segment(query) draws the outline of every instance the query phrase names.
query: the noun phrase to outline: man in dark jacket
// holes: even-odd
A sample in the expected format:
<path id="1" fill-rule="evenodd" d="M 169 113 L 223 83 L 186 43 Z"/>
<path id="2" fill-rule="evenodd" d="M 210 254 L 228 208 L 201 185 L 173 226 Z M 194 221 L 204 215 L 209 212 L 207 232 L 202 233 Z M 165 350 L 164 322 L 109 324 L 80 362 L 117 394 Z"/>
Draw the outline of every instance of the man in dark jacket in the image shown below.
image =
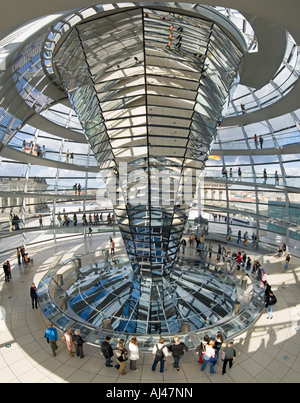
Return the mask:
<path id="1" fill-rule="evenodd" d="M 76 353 L 77 358 L 79 356 L 81 357 L 79 358 L 84 358 L 83 349 L 83 345 L 84 341 L 80 334 L 80 330 L 78 329 L 74 331 L 76 332 L 75 333 L 72 338 L 75 345 Z"/>
<path id="2" fill-rule="evenodd" d="M 174 361 L 173 365 L 174 367 L 178 371 L 180 370 L 179 365 L 179 361 L 182 357 L 184 353 L 184 351 L 188 351 L 188 349 L 187 347 L 184 343 L 180 342 L 178 336 L 174 336 L 174 341 L 169 348 L 173 355 Z"/>
<path id="3" fill-rule="evenodd" d="M 3 265 L 3 269 L 5 276 L 5 282 L 9 282 L 9 267 L 7 263 L 7 261 L 5 261 Z"/>
<path id="4" fill-rule="evenodd" d="M 37 291 L 36 287 L 34 283 L 32 283 L 30 290 L 30 294 L 32 301 L 32 309 L 37 308 L 38 308 L 37 302 L 38 298 Z"/>
<path id="5" fill-rule="evenodd" d="M 101 351 L 106 360 L 106 367 L 112 367 L 111 362 L 111 358 L 114 354 L 113 355 L 113 350 L 109 342 L 110 342 L 110 336 L 107 336 L 105 342 L 104 340 L 101 344 Z"/>

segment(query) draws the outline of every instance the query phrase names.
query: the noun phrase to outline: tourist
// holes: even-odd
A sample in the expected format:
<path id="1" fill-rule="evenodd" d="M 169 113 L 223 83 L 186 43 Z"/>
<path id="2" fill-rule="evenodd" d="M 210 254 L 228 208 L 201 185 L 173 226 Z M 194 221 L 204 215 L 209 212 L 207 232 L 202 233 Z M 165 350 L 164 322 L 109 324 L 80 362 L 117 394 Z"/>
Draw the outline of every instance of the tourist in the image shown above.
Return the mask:
<path id="1" fill-rule="evenodd" d="M 212 256 L 213 246 L 212 241 L 209 242 L 208 253 L 210 260 Z"/>
<path id="2" fill-rule="evenodd" d="M 267 307 L 267 302 L 269 295 L 270 290 L 271 292 L 271 285 L 268 283 L 266 283 L 265 291 L 264 296 L 264 306 Z"/>
<path id="3" fill-rule="evenodd" d="M 77 226 L 77 215 L 75 212 L 73 215 L 73 225 L 76 226 Z"/>
<path id="4" fill-rule="evenodd" d="M 9 273 L 10 275 L 9 271 L 9 267 L 7 261 L 5 261 L 3 265 L 3 269 L 5 277 L 5 282 L 9 282 L 9 277 L 10 279 Z"/>
<path id="5" fill-rule="evenodd" d="M 241 181 L 242 177 L 242 172 L 240 166 L 238 169 L 238 180 Z"/>
<path id="6" fill-rule="evenodd" d="M 17 248 L 17 255 L 18 265 L 21 265 L 21 253 L 20 248 Z"/>
<path id="7" fill-rule="evenodd" d="M 80 330 L 78 329 L 74 331 L 76 332 L 75 333 L 72 338 L 75 346 L 76 354 L 77 358 L 79 355 L 81 359 L 84 358 L 83 349 L 84 340 L 83 339 L 80 335 Z"/>
<path id="8" fill-rule="evenodd" d="M 210 340 L 208 344 L 206 345 L 205 350 L 204 361 L 201 367 L 201 371 L 204 371 L 208 362 L 210 363 L 210 374 L 214 374 L 215 373 L 214 369 L 214 365 L 216 361 L 215 358 L 216 351 L 214 348 L 215 341 L 214 340 Z"/>
<path id="9" fill-rule="evenodd" d="M 157 364 L 160 363 L 160 373 L 163 373 L 164 371 L 164 366 L 168 356 L 168 349 L 165 345 L 164 347 L 164 339 L 161 337 L 159 340 L 158 344 L 157 344 L 153 347 L 153 351 L 154 361 L 152 365 L 152 371 L 155 371 Z"/>
<path id="10" fill-rule="evenodd" d="M 198 362 L 201 364 L 203 364 L 204 360 L 203 360 L 205 352 L 205 348 L 209 341 L 210 340 L 208 335 L 205 335 L 203 340 L 200 344 L 196 349 L 196 354 L 199 354 L 199 357 Z"/>
<path id="11" fill-rule="evenodd" d="M 269 294 L 266 300 L 266 306 L 268 309 L 268 314 L 267 319 L 271 319 L 273 318 L 273 314 L 274 306 L 277 302 L 277 298 L 276 297 L 272 291 L 269 291 Z"/>
<path id="12" fill-rule="evenodd" d="M 214 347 L 216 351 L 215 358 L 215 364 L 218 361 L 219 353 L 220 350 L 224 341 L 222 333 L 219 331 L 217 331 L 216 337 L 214 341 L 215 341 Z"/>
<path id="13" fill-rule="evenodd" d="M 240 268 L 242 260 L 242 256 L 241 254 L 237 254 L 236 263 L 237 261 L 237 270 L 240 270 Z"/>
<path id="14" fill-rule="evenodd" d="M 282 246 L 282 251 L 284 256 L 285 256 L 287 251 L 287 246 L 285 241 Z"/>
<path id="15" fill-rule="evenodd" d="M 218 244 L 217 257 L 217 261 L 220 261 L 222 250 L 222 248 L 220 244 Z"/>
<path id="16" fill-rule="evenodd" d="M 247 257 L 246 267 L 246 271 L 249 273 L 251 269 L 251 264 L 252 264 L 250 256 Z"/>
<path id="17" fill-rule="evenodd" d="M 38 300 L 37 289 L 35 285 L 35 283 L 32 283 L 31 287 L 30 288 L 30 294 L 32 302 L 32 309 L 36 308 L 36 309 L 38 308 L 37 303 Z"/>
<path id="18" fill-rule="evenodd" d="M 246 114 L 247 112 L 247 111 L 244 104 L 241 103 L 240 106 L 241 106 L 242 114 Z"/>
<path id="19" fill-rule="evenodd" d="M 117 347 L 114 351 L 119 365 L 119 374 L 124 375 L 126 374 L 126 362 L 128 358 L 127 355 L 128 352 L 127 351 L 124 347 L 124 343 L 121 339 L 117 345 Z"/>
<path id="20" fill-rule="evenodd" d="M 183 238 L 181 242 L 182 250 L 183 255 L 185 252 L 186 244 L 186 240 L 184 239 Z"/>
<path id="21" fill-rule="evenodd" d="M 266 286 L 267 282 L 267 273 L 264 271 L 263 271 L 262 276 L 261 283 L 262 281 L 264 288 Z"/>
<path id="22" fill-rule="evenodd" d="M 256 266 L 257 270 L 256 272 L 257 276 L 257 280 L 260 281 L 261 281 L 263 276 L 264 270 L 260 263 L 259 262 Z"/>
<path id="23" fill-rule="evenodd" d="M 24 258 L 24 263 L 26 264 L 33 263 L 33 261 L 28 255 L 28 253 L 25 253 Z"/>
<path id="24" fill-rule="evenodd" d="M 6 262 L 6 263 L 8 267 L 8 274 L 10 281 L 12 278 L 11 265 L 8 259 Z"/>
<path id="25" fill-rule="evenodd" d="M 188 351 L 188 349 L 186 345 L 182 342 L 179 341 L 179 337 L 175 335 L 174 340 L 174 341 L 169 348 L 173 355 L 174 361 L 173 365 L 176 370 L 178 371 L 180 370 L 179 365 L 179 361 L 182 357 L 183 356 L 185 351 Z"/>
<path id="26" fill-rule="evenodd" d="M 62 340 L 66 342 L 67 347 L 70 357 L 72 357 L 74 356 L 73 347 L 74 344 L 73 339 L 71 332 L 71 328 L 68 328 L 65 333 L 62 339 Z"/>
<path id="27" fill-rule="evenodd" d="M 113 239 L 112 238 L 111 236 L 110 238 L 110 248 L 111 254 L 114 254 L 115 243 Z"/>
<path id="28" fill-rule="evenodd" d="M 266 169 L 264 169 L 263 174 L 263 183 L 266 184 L 267 180 L 267 173 Z"/>
<path id="29" fill-rule="evenodd" d="M 132 337 L 128 347 L 129 349 L 129 350 L 130 370 L 134 371 L 138 371 L 138 369 L 136 367 L 136 363 L 139 358 L 139 351 L 136 337 Z"/>
<path id="30" fill-rule="evenodd" d="M 288 254 L 285 261 L 284 269 L 287 270 L 289 265 L 290 258 L 290 254 Z"/>
<path id="31" fill-rule="evenodd" d="M 59 223 L 59 227 L 61 227 L 61 222 L 62 220 L 60 212 L 59 212 L 57 216 L 57 219 Z"/>
<path id="32" fill-rule="evenodd" d="M 261 150 L 263 148 L 263 144 L 264 140 L 262 136 L 260 134 L 259 139 Z"/>
<path id="33" fill-rule="evenodd" d="M 243 250 L 242 253 L 242 259 L 241 266 L 244 272 L 245 272 L 246 262 L 247 256 L 245 252 Z"/>
<path id="34" fill-rule="evenodd" d="M 226 372 L 226 368 L 228 362 L 229 364 L 229 368 L 232 368 L 232 366 L 235 362 L 236 358 L 236 351 L 235 351 L 233 342 L 230 342 L 228 346 L 224 347 L 222 351 L 222 357 L 223 363 L 222 370 L 222 374 L 223 376 Z"/>
<path id="35" fill-rule="evenodd" d="M 101 343 L 101 351 L 103 355 L 106 360 L 105 366 L 108 367 L 112 367 L 111 363 L 111 359 L 113 356 L 114 355 L 113 350 L 110 343 L 111 338 L 110 336 L 106 336 L 106 340 Z"/>
<path id="36" fill-rule="evenodd" d="M 279 176 L 277 170 L 275 172 L 275 176 L 274 174 L 275 178 L 275 185 L 279 185 Z"/>
<path id="37" fill-rule="evenodd" d="M 57 343 L 58 337 L 57 330 L 53 327 L 53 323 L 50 323 L 48 328 L 45 333 L 45 337 L 50 345 L 53 355 L 54 356 L 56 356 L 56 351 L 58 348 Z"/>
<path id="38" fill-rule="evenodd" d="M 227 241 L 231 241 L 232 239 L 232 231 L 230 227 L 228 227 L 227 234 Z"/>
<path id="39" fill-rule="evenodd" d="M 243 242 L 244 246 L 247 246 L 249 237 L 248 232 L 247 230 L 244 234 L 244 241 Z"/>
<path id="40" fill-rule="evenodd" d="M 226 248 L 224 247 L 222 247 L 222 261 L 225 262 L 227 253 L 226 252 Z"/>

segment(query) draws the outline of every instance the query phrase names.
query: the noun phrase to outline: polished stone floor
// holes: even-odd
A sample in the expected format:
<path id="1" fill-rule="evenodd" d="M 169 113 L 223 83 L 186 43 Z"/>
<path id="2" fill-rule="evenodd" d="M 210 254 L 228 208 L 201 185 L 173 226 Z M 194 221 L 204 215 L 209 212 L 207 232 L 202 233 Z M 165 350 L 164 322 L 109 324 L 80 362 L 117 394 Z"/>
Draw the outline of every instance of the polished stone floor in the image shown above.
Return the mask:
<path id="1" fill-rule="evenodd" d="M 59 336 L 57 356 L 53 357 L 49 346 L 44 337 L 45 330 L 48 326 L 48 322 L 38 309 L 32 309 L 29 291 L 32 281 L 37 285 L 44 274 L 52 265 L 75 255 L 89 252 L 88 259 L 92 261 L 101 257 L 103 248 L 109 246 L 109 234 L 94 234 L 86 238 L 60 241 L 55 245 L 50 243 L 28 248 L 28 253 L 34 260 L 34 264 L 24 267 L 17 264 L 16 254 L 2 254 L 1 261 L 9 259 L 12 267 L 12 280 L 5 284 L 3 273 L 0 277 L 1 300 L 0 329 L 0 383 L 126 383 L 130 384 L 137 383 L 153 384 L 170 383 L 177 385 L 183 383 L 300 383 L 300 291 L 299 287 L 300 259 L 292 256 L 288 270 L 284 271 L 284 257 L 279 258 L 273 254 L 264 254 L 250 249 L 245 251 L 252 257 L 260 260 L 268 275 L 268 280 L 277 298 L 278 302 L 275 307 L 273 320 L 269 320 L 265 309 L 255 324 L 234 339 L 235 347 L 237 353 L 236 364 L 222 376 L 220 362 L 215 367 L 216 373 L 210 376 L 208 365 L 205 372 L 201 372 L 195 351 L 186 352 L 180 362 L 180 372 L 173 369 L 171 356 L 165 365 L 166 371 L 162 374 L 157 370 L 152 372 L 151 367 L 153 360 L 152 354 L 141 354 L 136 367 L 140 370 L 134 373 L 127 368 L 126 376 L 120 375 L 114 367 L 107 369 L 98 347 L 84 344 L 84 359 L 69 356 L 60 331 Z M 124 254 L 120 238 L 116 237 L 116 254 Z M 186 253 L 193 255 L 194 251 L 187 247 Z M 231 244 L 231 250 L 237 249 Z M 83 261 L 83 265 L 91 262 Z"/>

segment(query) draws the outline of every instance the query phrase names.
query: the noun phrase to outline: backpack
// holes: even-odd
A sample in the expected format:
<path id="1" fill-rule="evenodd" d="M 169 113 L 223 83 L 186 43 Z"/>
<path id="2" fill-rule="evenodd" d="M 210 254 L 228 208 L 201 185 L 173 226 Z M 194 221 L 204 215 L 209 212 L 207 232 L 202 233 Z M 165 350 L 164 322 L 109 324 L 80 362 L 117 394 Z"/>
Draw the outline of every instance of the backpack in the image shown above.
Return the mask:
<path id="1" fill-rule="evenodd" d="M 162 361 L 164 359 L 163 346 L 160 350 L 158 347 L 158 345 L 156 345 L 156 349 L 158 350 L 156 350 L 155 359 L 158 361 Z"/>

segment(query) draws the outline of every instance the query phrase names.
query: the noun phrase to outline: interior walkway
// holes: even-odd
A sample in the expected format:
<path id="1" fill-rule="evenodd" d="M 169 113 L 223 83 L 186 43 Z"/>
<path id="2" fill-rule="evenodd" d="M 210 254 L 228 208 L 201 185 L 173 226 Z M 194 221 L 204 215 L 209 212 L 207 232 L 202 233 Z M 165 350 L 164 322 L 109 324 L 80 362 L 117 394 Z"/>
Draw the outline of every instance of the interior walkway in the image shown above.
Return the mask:
<path id="1" fill-rule="evenodd" d="M 95 234 L 85 239 L 64 240 L 55 246 L 51 243 L 34 247 L 27 250 L 29 254 L 34 260 L 34 264 L 26 267 L 18 266 L 16 255 L 1 255 L 1 265 L 7 258 L 12 264 L 12 281 L 5 283 L 1 272 L 0 283 L 1 292 L 0 337 L 0 382 L 5 383 L 127 383 L 145 383 L 150 384 L 171 383 L 177 386 L 182 383 L 213 383 L 217 382 L 236 383 L 300 383 L 300 292 L 299 288 L 300 260 L 292 256 L 288 271 L 283 271 L 284 259 L 271 255 L 262 255 L 258 252 L 248 251 L 252 259 L 258 258 L 268 273 L 268 280 L 278 300 L 272 320 L 268 320 L 265 309 L 258 321 L 245 332 L 234 339 L 237 355 L 236 364 L 222 376 L 220 362 L 215 367 L 216 373 L 210 376 L 208 367 L 202 373 L 197 362 L 198 358 L 194 351 L 186 352 L 180 362 L 181 368 L 178 373 L 172 366 L 173 360 L 171 356 L 164 367 L 168 370 L 161 375 L 158 370 L 152 372 L 151 367 L 153 360 L 152 354 L 141 354 L 137 366 L 139 371 L 131 372 L 127 363 L 127 374 L 122 377 L 114 367 L 107 369 L 98 347 L 84 344 L 85 358 L 69 357 L 65 343 L 61 339 L 62 335 L 59 331 L 58 352 L 54 358 L 44 336 L 48 322 L 38 309 L 32 309 L 29 291 L 32 281 L 37 285 L 50 265 L 78 254 L 93 251 L 92 260 L 98 259 L 102 254 L 103 247 L 109 245 L 109 234 Z M 124 253 L 120 239 L 115 237 L 117 254 Z M 188 253 L 196 253 L 187 248 Z M 83 265 L 90 263 L 83 260 Z"/>

